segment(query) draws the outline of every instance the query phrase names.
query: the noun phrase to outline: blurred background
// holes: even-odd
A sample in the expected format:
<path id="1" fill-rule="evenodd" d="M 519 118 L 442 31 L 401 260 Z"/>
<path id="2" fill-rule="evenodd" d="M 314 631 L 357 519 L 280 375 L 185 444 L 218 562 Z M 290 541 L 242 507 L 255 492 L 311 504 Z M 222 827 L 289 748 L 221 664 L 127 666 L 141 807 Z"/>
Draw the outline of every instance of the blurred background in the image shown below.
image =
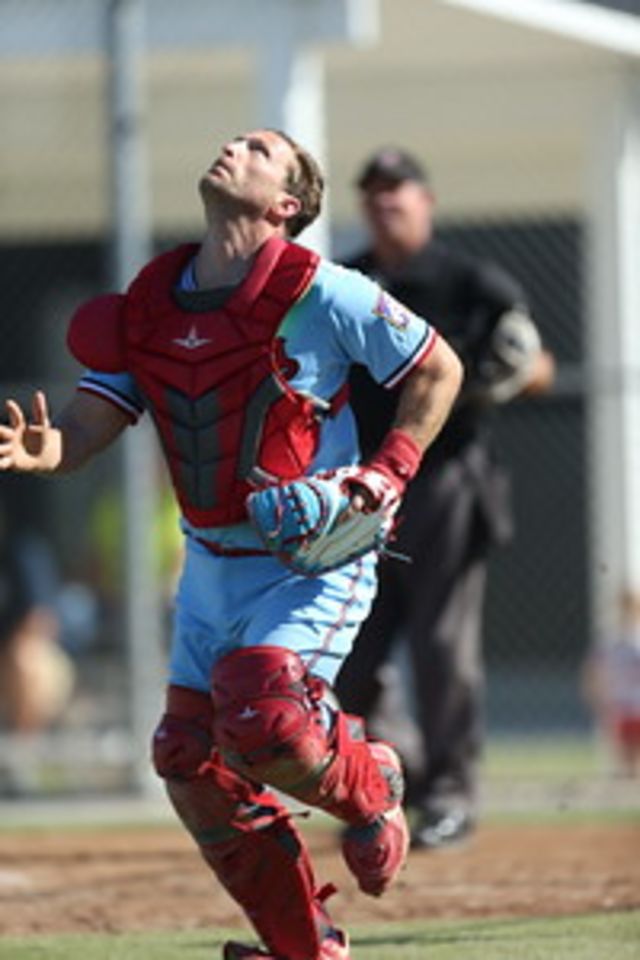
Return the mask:
<path id="1" fill-rule="evenodd" d="M 261 124 L 284 127 L 319 155 L 329 180 L 328 209 L 320 226 L 302 240 L 339 259 L 355 251 L 362 239 L 353 183 L 363 160 L 381 144 L 400 143 L 426 163 L 436 193 L 439 235 L 460 249 L 494 258 L 523 283 L 545 343 L 556 356 L 559 377 L 550 396 L 515 402 L 497 413 L 499 445 L 513 469 L 517 531 L 516 541 L 493 558 L 486 632 L 488 753 L 486 790 L 516 797 L 540 782 L 560 801 L 571 788 L 609 792 L 621 785 L 586 695 L 584 673 L 589 653 L 616 621 L 619 591 L 640 586 L 639 443 L 640 111 L 640 5 L 637 0 L 578 2 L 547 0 L 233 0 L 0 0 L 0 288 L 0 378 L 3 393 L 28 405 L 35 386 L 47 389 L 55 412 L 72 390 L 81 370 L 65 350 L 67 318 L 80 301 L 126 284 L 149 253 L 200 235 L 201 214 L 195 183 L 227 137 Z M 21 564 L 33 612 L 27 685 L 39 692 L 33 712 L 22 717 L 12 705 L 16 684 L 0 686 L 0 798 L 153 791 L 146 745 L 160 707 L 171 592 L 181 547 L 175 517 L 149 428 L 145 425 L 81 473 L 58 481 L 0 476 L 0 519 L 5 593 L 15 600 L 9 569 Z"/>

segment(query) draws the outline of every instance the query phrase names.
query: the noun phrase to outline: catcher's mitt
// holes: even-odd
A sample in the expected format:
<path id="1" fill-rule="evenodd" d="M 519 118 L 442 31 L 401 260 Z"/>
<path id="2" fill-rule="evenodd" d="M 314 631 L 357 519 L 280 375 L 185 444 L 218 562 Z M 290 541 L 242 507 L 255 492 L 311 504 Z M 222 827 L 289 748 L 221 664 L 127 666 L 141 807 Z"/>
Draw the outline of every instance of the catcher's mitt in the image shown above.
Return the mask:
<path id="1" fill-rule="evenodd" d="M 248 496 L 247 505 L 249 516 L 264 545 L 286 565 L 302 575 L 314 576 L 337 568 L 373 550 L 382 552 L 394 524 L 394 516 L 400 501 L 398 492 L 386 477 L 378 471 L 359 467 L 346 467 L 338 470 L 314 475 L 289 482 L 267 487 Z M 357 510 L 350 504 L 354 492 L 360 492 L 367 506 L 362 510 Z"/>

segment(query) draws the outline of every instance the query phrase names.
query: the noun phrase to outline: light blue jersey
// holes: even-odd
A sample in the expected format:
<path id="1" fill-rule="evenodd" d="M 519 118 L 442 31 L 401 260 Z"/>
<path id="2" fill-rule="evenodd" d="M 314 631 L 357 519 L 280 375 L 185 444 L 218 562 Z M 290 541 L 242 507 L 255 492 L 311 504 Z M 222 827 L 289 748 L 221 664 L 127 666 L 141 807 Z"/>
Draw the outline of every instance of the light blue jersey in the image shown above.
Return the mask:
<path id="1" fill-rule="evenodd" d="M 182 525 L 187 538 L 187 558 L 177 597 L 176 628 L 171 663 L 171 682 L 204 690 L 209 689 L 209 676 L 214 660 L 236 646 L 270 643 L 297 650 L 319 675 L 331 682 L 371 605 L 375 589 L 374 556 L 313 580 L 294 575 L 273 558 L 214 556 L 200 541 L 210 541 L 230 548 L 251 549 L 261 546 L 249 522 L 226 527 L 194 528 L 183 518 Z M 345 384 L 352 364 L 363 364 L 379 384 L 393 388 L 426 356 L 436 340 L 436 333 L 426 320 L 413 314 L 361 273 L 321 260 L 309 290 L 286 313 L 277 331 L 295 372 L 289 381 L 292 388 L 329 407 L 330 401 Z M 335 415 L 322 420 L 318 448 L 308 473 L 357 463 L 360 456 L 354 417 L 348 403 Z M 78 388 L 100 396 L 119 407 L 135 422 L 145 409 L 134 380 L 129 374 L 106 374 L 91 370 L 82 377 Z M 182 276 L 183 289 L 193 289 L 193 272 L 189 265 Z"/>

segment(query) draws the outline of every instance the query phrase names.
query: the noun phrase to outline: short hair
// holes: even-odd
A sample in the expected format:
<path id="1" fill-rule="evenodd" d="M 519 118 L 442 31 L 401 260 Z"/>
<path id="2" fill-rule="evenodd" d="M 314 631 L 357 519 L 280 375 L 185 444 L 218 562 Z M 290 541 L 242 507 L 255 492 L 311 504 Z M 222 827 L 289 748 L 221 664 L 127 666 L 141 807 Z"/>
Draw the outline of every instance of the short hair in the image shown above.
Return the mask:
<path id="1" fill-rule="evenodd" d="M 287 235 L 293 238 L 297 236 L 318 217 L 321 210 L 324 187 L 324 178 L 318 163 L 312 155 L 290 136 L 281 130 L 274 130 L 275 133 L 288 143 L 294 154 L 296 162 L 290 171 L 285 184 L 286 191 L 300 201 L 301 207 L 298 213 L 286 221 L 285 226 Z"/>

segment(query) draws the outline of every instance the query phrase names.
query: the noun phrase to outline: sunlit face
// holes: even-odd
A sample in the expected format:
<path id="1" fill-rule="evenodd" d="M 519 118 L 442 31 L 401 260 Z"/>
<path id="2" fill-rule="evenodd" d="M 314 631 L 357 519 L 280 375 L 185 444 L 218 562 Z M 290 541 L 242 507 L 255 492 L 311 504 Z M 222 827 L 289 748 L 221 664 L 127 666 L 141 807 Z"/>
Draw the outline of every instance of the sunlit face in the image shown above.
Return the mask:
<path id="1" fill-rule="evenodd" d="M 200 180 L 200 191 L 205 203 L 209 197 L 233 199 L 255 213 L 266 213 L 274 211 L 286 217 L 299 209 L 299 201 L 286 191 L 287 180 L 297 161 L 291 145 L 273 130 L 257 130 L 232 139 L 223 146 L 219 155 Z"/>
<path id="2" fill-rule="evenodd" d="M 374 238 L 382 242 L 402 245 L 423 243 L 431 234 L 431 225 L 434 202 L 432 194 L 424 183 L 408 180 L 399 183 L 391 181 L 379 180 L 374 182 L 361 192 L 361 201 L 365 218 Z"/>

